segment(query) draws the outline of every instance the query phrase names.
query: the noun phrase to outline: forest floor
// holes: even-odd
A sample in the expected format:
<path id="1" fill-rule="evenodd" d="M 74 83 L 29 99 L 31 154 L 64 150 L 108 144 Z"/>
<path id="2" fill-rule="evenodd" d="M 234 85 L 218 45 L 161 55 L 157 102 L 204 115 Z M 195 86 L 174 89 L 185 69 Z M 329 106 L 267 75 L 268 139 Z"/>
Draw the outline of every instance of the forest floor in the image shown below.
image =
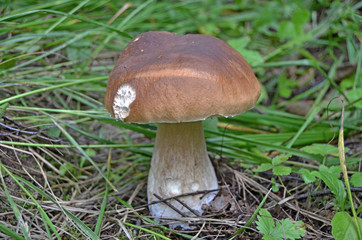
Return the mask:
<path id="1" fill-rule="evenodd" d="M 343 1 L 147 1 L 136 0 L 131 2 L 99 0 L 36 1 L 14 1 L 2 2 L 0 9 L 0 238 L 11 239 L 259 239 L 342 239 L 339 234 L 360 235 L 354 223 L 361 220 L 362 178 L 361 170 L 362 146 L 362 99 L 361 2 Z M 147 181 L 157 124 L 128 124 L 114 120 L 104 108 L 104 98 L 108 77 L 120 53 L 131 39 L 139 34 L 150 30 L 175 32 L 180 34 L 195 33 L 215 36 L 227 42 L 242 54 L 250 64 L 262 86 L 262 94 L 255 108 L 232 118 L 212 118 L 205 121 L 204 126 L 207 148 L 219 182 L 219 190 L 215 199 L 201 216 L 192 216 L 171 221 L 187 221 L 192 230 L 170 229 L 168 223 L 157 223 L 148 211 L 147 192 Z M 346 166 L 347 172 L 343 172 L 341 166 Z M 339 162 L 345 158 L 345 164 Z"/>

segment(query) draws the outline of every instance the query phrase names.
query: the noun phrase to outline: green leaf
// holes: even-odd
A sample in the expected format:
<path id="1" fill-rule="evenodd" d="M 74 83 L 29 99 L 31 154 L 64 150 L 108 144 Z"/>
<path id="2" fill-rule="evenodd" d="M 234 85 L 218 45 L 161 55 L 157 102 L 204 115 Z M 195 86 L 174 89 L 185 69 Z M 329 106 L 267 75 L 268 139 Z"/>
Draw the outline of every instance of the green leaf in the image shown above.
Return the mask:
<path id="1" fill-rule="evenodd" d="M 299 9 L 299 10 L 294 12 L 291 18 L 294 25 L 302 25 L 308 22 L 310 17 L 310 12 L 308 10 L 304 9 Z"/>
<path id="2" fill-rule="evenodd" d="M 254 50 L 252 50 L 246 49 L 246 47 L 250 41 L 251 40 L 250 37 L 243 37 L 241 38 L 240 38 L 228 40 L 228 44 L 230 45 L 240 53 L 250 65 L 256 65 L 260 64 L 264 62 L 264 60 L 260 53 Z"/>
<path id="3" fill-rule="evenodd" d="M 342 90 L 345 91 L 348 89 L 349 89 L 353 88 L 355 79 L 354 76 L 355 75 L 352 75 L 348 76 L 341 81 L 340 85 Z M 351 97 L 349 96 L 348 96 L 349 98 Z"/>
<path id="4" fill-rule="evenodd" d="M 55 138 L 59 138 L 61 133 L 60 129 L 59 129 L 55 127 L 51 127 L 51 128 L 46 129 L 46 132 L 51 136 Z"/>
<path id="5" fill-rule="evenodd" d="M 273 165 L 269 163 L 264 163 L 260 165 L 259 166 L 256 170 L 253 171 L 258 172 L 262 172 L 267 171 L 273 168 Z"/>
<path id="6" fill-rule="evenodd" d="M 291 173 L 291 169 L 290 167 L 279 165 L 281 166 L 275 166 L 273 169 L 273 173 L 276 175 L 289 175 Z"/>
<path id="7" fill-rule="evenodd" d="M 94 149 L 90 148 L 89 148 L 85 150 L 85 154 L 86 154 L 90 157 L 94 157 L 96 155 L 96 151 Z M 83 168 L 84 165 L 87 160 L 87 158 L 83 156 L 82 155 L 81 160 L 79 166 L 81 168 Z"/>
<path id="8" fill-rule="evenodd" d="M 278 34 L 281 40 L 287 40 L 294 39 L 298 37 L 303 35 L 304 31 L 302 26 L 308 22 L 310 17 L 310 13 L 308 10 L 304 9 L 300 9 L 296 11 L 295 11 L 291 17 L 291 21 L 282 21 L 280 25 Z"/>
<path id="9" fill-rule="evenodd" d="M 351 177 L 350 181 L 352 186 L 357 187 L 362 187 L 362 172 L 358 172 L 354 174 Z"/>
<path id="10" fill-rule="evenodd" d="M 342 166 L 333 166 L 329 167 L 329 168 L 323 165 L 322 164 L 319 168 L 319 171 L 330 175 L 334 178 L 339 179 L 341 172 L 342 172 L 341 167 Z"/>
<path id="11" fill-rule="evenodd" d="M 64 164 L 60 166 L 59 170 L 60 176 L 64 176 L 67 172 L 74 173 L 76 172 L 76 170 L 73 166 L 68 163 L 64 163 Z"/>
<path id="12" fill-rule="evenodd" d="M 274 177 L 271 178 L 272 187 L 272 191 L 274 192 L 278 192 L 280 189 L 280 184 L 277 183 Z"/>
<path id="13" fill-rule="evenodd" d="M 265 6 L 264 7 L 258 8 L 259 12 L 259 14 L 257 18 L 253 21 L 253 25 L 257 28 L 264 28 L 268 26 L 272 25 L 278 22 L 282 15 L 282 13 L 281 15 L 282 9 L 279 4 L 273 1 L 267 1 Z M 242 2 L 246 3 L 245 1 Z"/>
<path id="14" fill-rule="evenodd" d="M 321 156 L 325 156 L 329 154 L 334 156 L 338 156 L 338 148 L 332 145 L 328 144 L 311 144 L 313 145 L 306 146 L 300 149 L 309 153 L 323 155 Z M 348 151 L 348 149 L 345 149 L 345 151 Z"/>
<path id="15" fill-rule="evenodd" d="M 302 150 L 307 152 L 309 153 L 318 154 L 324 156 L 331 153 L 339 155 L 338 154 L 338 148 L 334 146 L 327 144 L 312 144 L 312 145 L 301 148 Z"/>
<path id="16" fill-rule="evenodd" d="M 278 34 L 280 39 L 283 40 L 292 39 L 296 37 L 297 36 L 294 28 L 294 24 L 292 22 L 288 21 L 282 21 L 280 25 Z"/>
<path id="17" fill-rule="evenodd" d="M 356 224 L 353 218 L 346 212 L 339 212 L 334 215 L 334 216 L 331 223 L 332 227 L 332 234 L 335 238 L 337 240 L 344 240 L 359 239 L 357 228 Z M 358 226 L 361 230 L 362 228 L 362 219 L 358 217 Z"/>
<path id="18" fill-rule="evenodd" d="M 264 60 L 260 53 L 256 51 L 247 49 L 242 49 L 239 51 L 241 54 L 250 65 L 256 65 L 264 63 Z"/>
<path id="19" fill-rule="evenodd" d="M 256 216 L 260 213 L 260 210 L 262 210 L 262 207 L 265 203 L 267 199 L 270 192 L 270 190 L 264 197 L 260 203 L 257 208 L 249 219 L 245 224 L 244 227 L 243 227 L 236 231 L 236 232 L 226 239 L 227 240 L 234 239 L 234 237 L 243 233 L 245 229 L 249 227 L 254 220 Z"/>
<path id="20" fill-rule="evenodd" d="M 280 188 L 280 185 L 278 184 L 273 184 L 272 187 L 272 191 L 275 193 L 279 192 Z"/>
<path id="21" fill-rule="evenodd" d="M 295 223 L 292 223 L 290 219 L 288 218 L 285 219 L 283 219 L 277 222 L 276 227 L 274 230 L 275 233 L 278 233 L 278 235 L 280 238 L 281 239 L 294 239 L 299 238 L 302 236 L 304 236 L 305 232 L 306 232 L 304 228 L 302 228 L 303 224 L 302 220 Z"/>
<path id="22" fill-rule="evenodd" d="M 277 156 L 272 159 L 272 163 L 274 166 L 279 165 L 283 163 L 289 159 L 292 155 L 293 154 L 281 154 Z"/>
<path id="23" fill-rule="evenodd" d="M 258 98 L 257 104 L 258 104 L 264 101 L 264 100 L 268 100 L 269 99 L 268 92 L 265 86 L 261 84 L 261 93 L 259 99 Z"/>
<path id="24" fill-rule="evenodd" d="M 362 210 L 362 203 L 358 208 L 356 212 L 357 216 Z"/>
<path id="25" fill-rule="evenodd" d="M 353 104 L 354 106 L 358 108 L 362 108 L 362 88 L 358 88 L 350 90 L 349 90 L 347 95 L 348 95 L 349 100 L 352 102 L 357 100 L 360 99 L 359 101 Z"/>
<path id="26" fill-rule="evenodd" d="M 85 41 L 83 42 L 85 43 L 81 42 L 74 43 L 66 47 L 65 51 L 67 56 L 69 60 L 74 61 L 81 60 L 87 58 L 91 56 L 91 49 L 88 47 L 92 44 Z"/>
<path id="27" fill-rule="evenodd" d="M 233 47 L 235 49 L 240 52 L 240 50 L 244 49 L 247 46 L 251 39 L 248 35 L 247 37 L 244 37 L 233 39 L 228 40 L 227 43 Z"/>
<path id="28" fill-rule="evenodd" d="M 343 182 L 339 180 L 340 166 L 334 166 L 330 168 L 324 167 L 326 166 L 321 165 L 319 168 L 320 177 L 336 197 L 336 199 L 342 210 L 344 210 L 344 208 L 346 201 L 346 193 Z M 336 171 L 339 169 L 339 172 Z"/>
<path id="29" fill-rule="evenodd" d="M 292 90 L 292 86 L 293 88 L 296 84 L 293 80 L 288 78 L 284 75 L 282 75 L 282 76 L 278 78 L 278 89 L 281 97 L 285 98 L 289 98 L 291 96 Z"/>
<path id="30" fill-rule="evenodd" d="M 306 184 L 311 184 L 309 183 L 315 182 L 316 178 L 315 177 L 309 170 L 305 169 L 301 169 L 297 172 L 300 173 L 302 178 Z"/>
<path id="31" fill-rule="evenodd" d="M 298 221 L 294 224 L 289 218 L 278 221 L 275 226 L 274 221 L 270 213 L 266 209 L 261 209 L 259 213 L 257 224 L 257 228 L 263 235 L 263 239 L 268 240 L 294 239 L 303 237 L 306 231 L 302 226 L 305 224 L 301 221 Z"/>
<path id="32" fill-rule="evenodd" d="M 316 177 L 321 179 L 322 177 L 319 171 L 312 171 L 311 174 L 312 175 Z"/>
<path id="33" fill-rule="evenodd" d="M 272 231 L 275 226 L 274 221 L 270 213 L 265 209 L 261 209 L 259 212 L 259 216 L 257 218 L 258 220 L 256 221 L 257 227 L 258 230 L 265 235 L 267 235 Z"/>

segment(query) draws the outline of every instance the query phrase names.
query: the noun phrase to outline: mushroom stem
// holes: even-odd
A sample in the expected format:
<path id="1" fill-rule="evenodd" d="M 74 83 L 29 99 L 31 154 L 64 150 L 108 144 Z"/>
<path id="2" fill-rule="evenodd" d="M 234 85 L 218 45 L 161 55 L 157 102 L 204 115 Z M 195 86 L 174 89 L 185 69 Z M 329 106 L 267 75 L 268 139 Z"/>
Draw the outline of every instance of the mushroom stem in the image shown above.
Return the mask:
<path id="1" fill-rule="evenodd" d="M 156 139 L 148 180 L 148 199 L 149 203 L 159 200 L 156 195 L 164 199 L 198 191 L 218 189 L 218 185 L 215 172 L 207 153 L 203 129 L 201 120 L 196 122 L 176 123 L 159 123 Z M 217 192 L 213 192 L 205 195 L 190 195 L 177 198 L 192 209 L 202 214 L 202 205 L 211 202 L 215 196 Z M 175 218 L 181 215 L 169 207 L 164 203 L 150 205 L 150 211 L 153 216 Z M 186 216 L 194 217 L 196 215 L 190 212 L 187 208 L 174 199 L 167 202 L 175 207 Z"/>

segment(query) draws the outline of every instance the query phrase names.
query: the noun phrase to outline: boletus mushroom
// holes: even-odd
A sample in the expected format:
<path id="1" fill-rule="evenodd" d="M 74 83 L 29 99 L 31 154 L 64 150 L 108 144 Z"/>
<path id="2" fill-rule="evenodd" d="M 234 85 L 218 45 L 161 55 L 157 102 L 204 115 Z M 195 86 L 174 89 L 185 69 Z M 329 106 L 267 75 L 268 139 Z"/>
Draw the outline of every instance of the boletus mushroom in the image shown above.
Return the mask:
<path id="1" fill-rule="evenodd" d="M 148 203 L 156 201 L 196 192 L 218 188 L 218 183 L 214 169 L 207 152 L 202 124 L 202 120 L 212 116 L 233 116 L 238 115 L 254 106 L 260 94 L 260 85 L 251 68 L 239 52 L 223 41 L 211 36 L 195 34 L 179 35 L 174 33 L 150 31 L 140 34 L 131 41 L 123 51 L 109 77 L 105 99 L 105 105 L 108 111 L 118 120 L 133 123 L 159 123 L 148 180 Z M 203 204 L 209 204 L 218 192 L 211 192 L 207 194 L 191 195 L 177 198 L 185 204 L 175 200 L 168 201 L 177 211 L 172 209 L 164 203 L 152 204 L 149 208 L 152 216 L 171 218 L 180 217 L 180 213 L 186 216 L 195 216 L 184 205 L 201 214 L 203 210 Z"/>

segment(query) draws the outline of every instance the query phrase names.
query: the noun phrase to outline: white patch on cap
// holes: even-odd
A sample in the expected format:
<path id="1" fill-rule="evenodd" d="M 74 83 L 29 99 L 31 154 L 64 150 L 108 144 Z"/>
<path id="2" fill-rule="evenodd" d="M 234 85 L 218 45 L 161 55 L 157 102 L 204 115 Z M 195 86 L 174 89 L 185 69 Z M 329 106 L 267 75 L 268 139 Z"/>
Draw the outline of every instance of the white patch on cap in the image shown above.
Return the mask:
<path id="1" fill-rule="evenodd" d="M 129 107 L 132 102 L 136 99 L 136 92 L 134 88 L 127 84 L 125 84 L 120 86 L 114 99 L 113 109 L 116 120 L 122 120 L 127 117 L 130 113 L 130 109 Z"/>

